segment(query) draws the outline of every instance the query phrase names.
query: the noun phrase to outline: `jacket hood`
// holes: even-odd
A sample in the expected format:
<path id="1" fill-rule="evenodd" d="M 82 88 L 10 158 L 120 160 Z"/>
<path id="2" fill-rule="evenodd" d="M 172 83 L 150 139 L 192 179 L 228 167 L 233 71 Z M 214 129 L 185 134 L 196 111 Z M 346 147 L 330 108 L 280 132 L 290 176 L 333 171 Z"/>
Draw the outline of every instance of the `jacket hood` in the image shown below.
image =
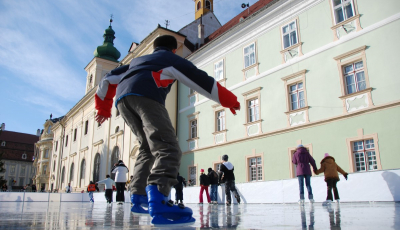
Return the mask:
<path id="1" fill-rule="evenodd" d="M 228 170 L 232 170 L 234 166 L 233 165 L 232 163 L 228 162 L 224 162 L 223 164 L 225 165 Z"/>
<path id="2" fill-rule="evenodd" d="M 321 160 L 321 164 L 325 162 L 326 163 L 331 163 L 335 162 L 335 160 L 332 156 L 328 156 L 326 157 Z"/>

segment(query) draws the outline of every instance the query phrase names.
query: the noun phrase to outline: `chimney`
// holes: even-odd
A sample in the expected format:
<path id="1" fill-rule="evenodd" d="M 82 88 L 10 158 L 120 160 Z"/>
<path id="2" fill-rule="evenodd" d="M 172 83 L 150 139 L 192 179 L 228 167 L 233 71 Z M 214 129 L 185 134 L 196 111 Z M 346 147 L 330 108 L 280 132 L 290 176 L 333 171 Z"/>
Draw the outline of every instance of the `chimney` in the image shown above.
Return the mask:
<path id="1" fill-rule="evenodd" d="M 37 129 L 37 134 L 35 135 L 40 136 L 40 129 Z"/>
<path id="2" fill-rule="evenodd" d="M 5 129 L 5 123 L 2 123 L 1 126 L 1 130 L 4 131 Z"/>
<path id="3" fill-rule="evenodd" d="M 205 44 L 204 43 L 204 25 L 202 23 L 202 14 L 200 17 L 200 22 L 198 26 L 198 46 L 200 49 L 201 45 Z"/>

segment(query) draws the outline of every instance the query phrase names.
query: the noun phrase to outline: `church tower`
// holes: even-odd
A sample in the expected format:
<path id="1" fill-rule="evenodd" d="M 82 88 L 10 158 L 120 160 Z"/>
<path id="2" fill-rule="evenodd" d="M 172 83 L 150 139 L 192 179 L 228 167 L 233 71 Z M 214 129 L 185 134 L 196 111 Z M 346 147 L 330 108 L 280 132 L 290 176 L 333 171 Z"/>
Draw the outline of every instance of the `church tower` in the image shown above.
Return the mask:
<path id="1" fill-rule="evenodd" d="M 105 75 L 107 73 L 118 66 L 119 62 L 118 60 L 121 55 L 119 51 L 114 47 L 115 32 L 112 28 L 111 24 L 113 20 L 110 18 L 110 25 L 105 31 L 103 36 L 104 40 L 103 45 L 97 47 L 94 52 L 94 57 L 90 63 L 85 67 L 87 73 L 86 94 L 94 87 L 98 84 Z"/>
<path id="2" fill-rule="evenodd" d="M 213 12 L 213 0 L 194 0 L 195 4 L 195 20 L 199 18 L 203 15 L 204 15 L 208 12 Z"/>

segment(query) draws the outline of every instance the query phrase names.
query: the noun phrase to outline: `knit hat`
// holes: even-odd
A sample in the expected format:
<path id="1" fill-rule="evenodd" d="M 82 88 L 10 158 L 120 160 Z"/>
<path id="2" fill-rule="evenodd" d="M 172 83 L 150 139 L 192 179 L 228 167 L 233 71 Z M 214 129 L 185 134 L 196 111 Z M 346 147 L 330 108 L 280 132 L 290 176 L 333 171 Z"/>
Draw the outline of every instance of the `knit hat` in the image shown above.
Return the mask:
<path id="1" fill-rule="evenodd" d="M 228 161 L 228 155 L 223 155 L 222 158 L 223 161 Z"/>
<path id="2" fill-rule="evenodd" d="M 298 147 L 296 148 L 305 147 L 301 144 L 297 146 Z"/>
<path id="3" fill-rule="evenodd" d="M 328 152 L 327 154 L 326 152 L 324 155 L 324 158 L 329 156 Z"/>
<path id="4" fill-rule="evenodd" d="M 204 172 L 204 169 L 201 169 L 200 172 Z"/>

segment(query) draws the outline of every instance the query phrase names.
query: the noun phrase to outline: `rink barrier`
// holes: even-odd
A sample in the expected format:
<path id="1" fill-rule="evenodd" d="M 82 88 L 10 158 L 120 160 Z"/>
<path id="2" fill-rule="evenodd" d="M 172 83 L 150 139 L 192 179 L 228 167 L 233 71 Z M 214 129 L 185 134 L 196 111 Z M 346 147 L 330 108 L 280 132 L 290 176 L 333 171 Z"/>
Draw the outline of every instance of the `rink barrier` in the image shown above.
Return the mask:
<path id="1" fill-rule="evenodd" d="M 341 201 L 342 202 L 400 202 L 400 169 L 393 170 L 385 170 L 369 172 L 359 172 L 349 174 L 347 182 L 341 174 L 340 180 L 337 184 Z M 241 203 L 296 203 L 299 199 L 299 190 L 297 178 L 284 180 L 255 182 L 241 183 L 237 183 L 236 186 L 241 198 Z M 0 192 L 0 202 L 89 202 L 89 198 L 88 193 L 45 193 L 13 192 Z M 315 202 L 323 202 L 326 198 L 326 184 L 323 176 L 314 176 L 310 179 Z M 184 203 L 199 203 L 199 196 L 200 186 L 185 187 L 183 191 L 184 199 Z M 225 197 L 224 186 L 218 186 L 218 199 L 219 203 L 225 203 Z M 93 192 L 95 202 L 106 202 L 103 192 Z M 125 202 L 130 202 L 130 195 L 128 191 L 125 191 Z M 175 200 L 175 190 L 171 189 L 170 199 Z M 306 202 L 307 200 L 307 189 L 304 187 Z M 203 197 L 204 202 L 207 202 L 206 196 L 204 192 Z M 232 196 L 232 202 L 236 204 L 236 199 Z M 117 193 L 113 192 L 113 202 Z"/>

